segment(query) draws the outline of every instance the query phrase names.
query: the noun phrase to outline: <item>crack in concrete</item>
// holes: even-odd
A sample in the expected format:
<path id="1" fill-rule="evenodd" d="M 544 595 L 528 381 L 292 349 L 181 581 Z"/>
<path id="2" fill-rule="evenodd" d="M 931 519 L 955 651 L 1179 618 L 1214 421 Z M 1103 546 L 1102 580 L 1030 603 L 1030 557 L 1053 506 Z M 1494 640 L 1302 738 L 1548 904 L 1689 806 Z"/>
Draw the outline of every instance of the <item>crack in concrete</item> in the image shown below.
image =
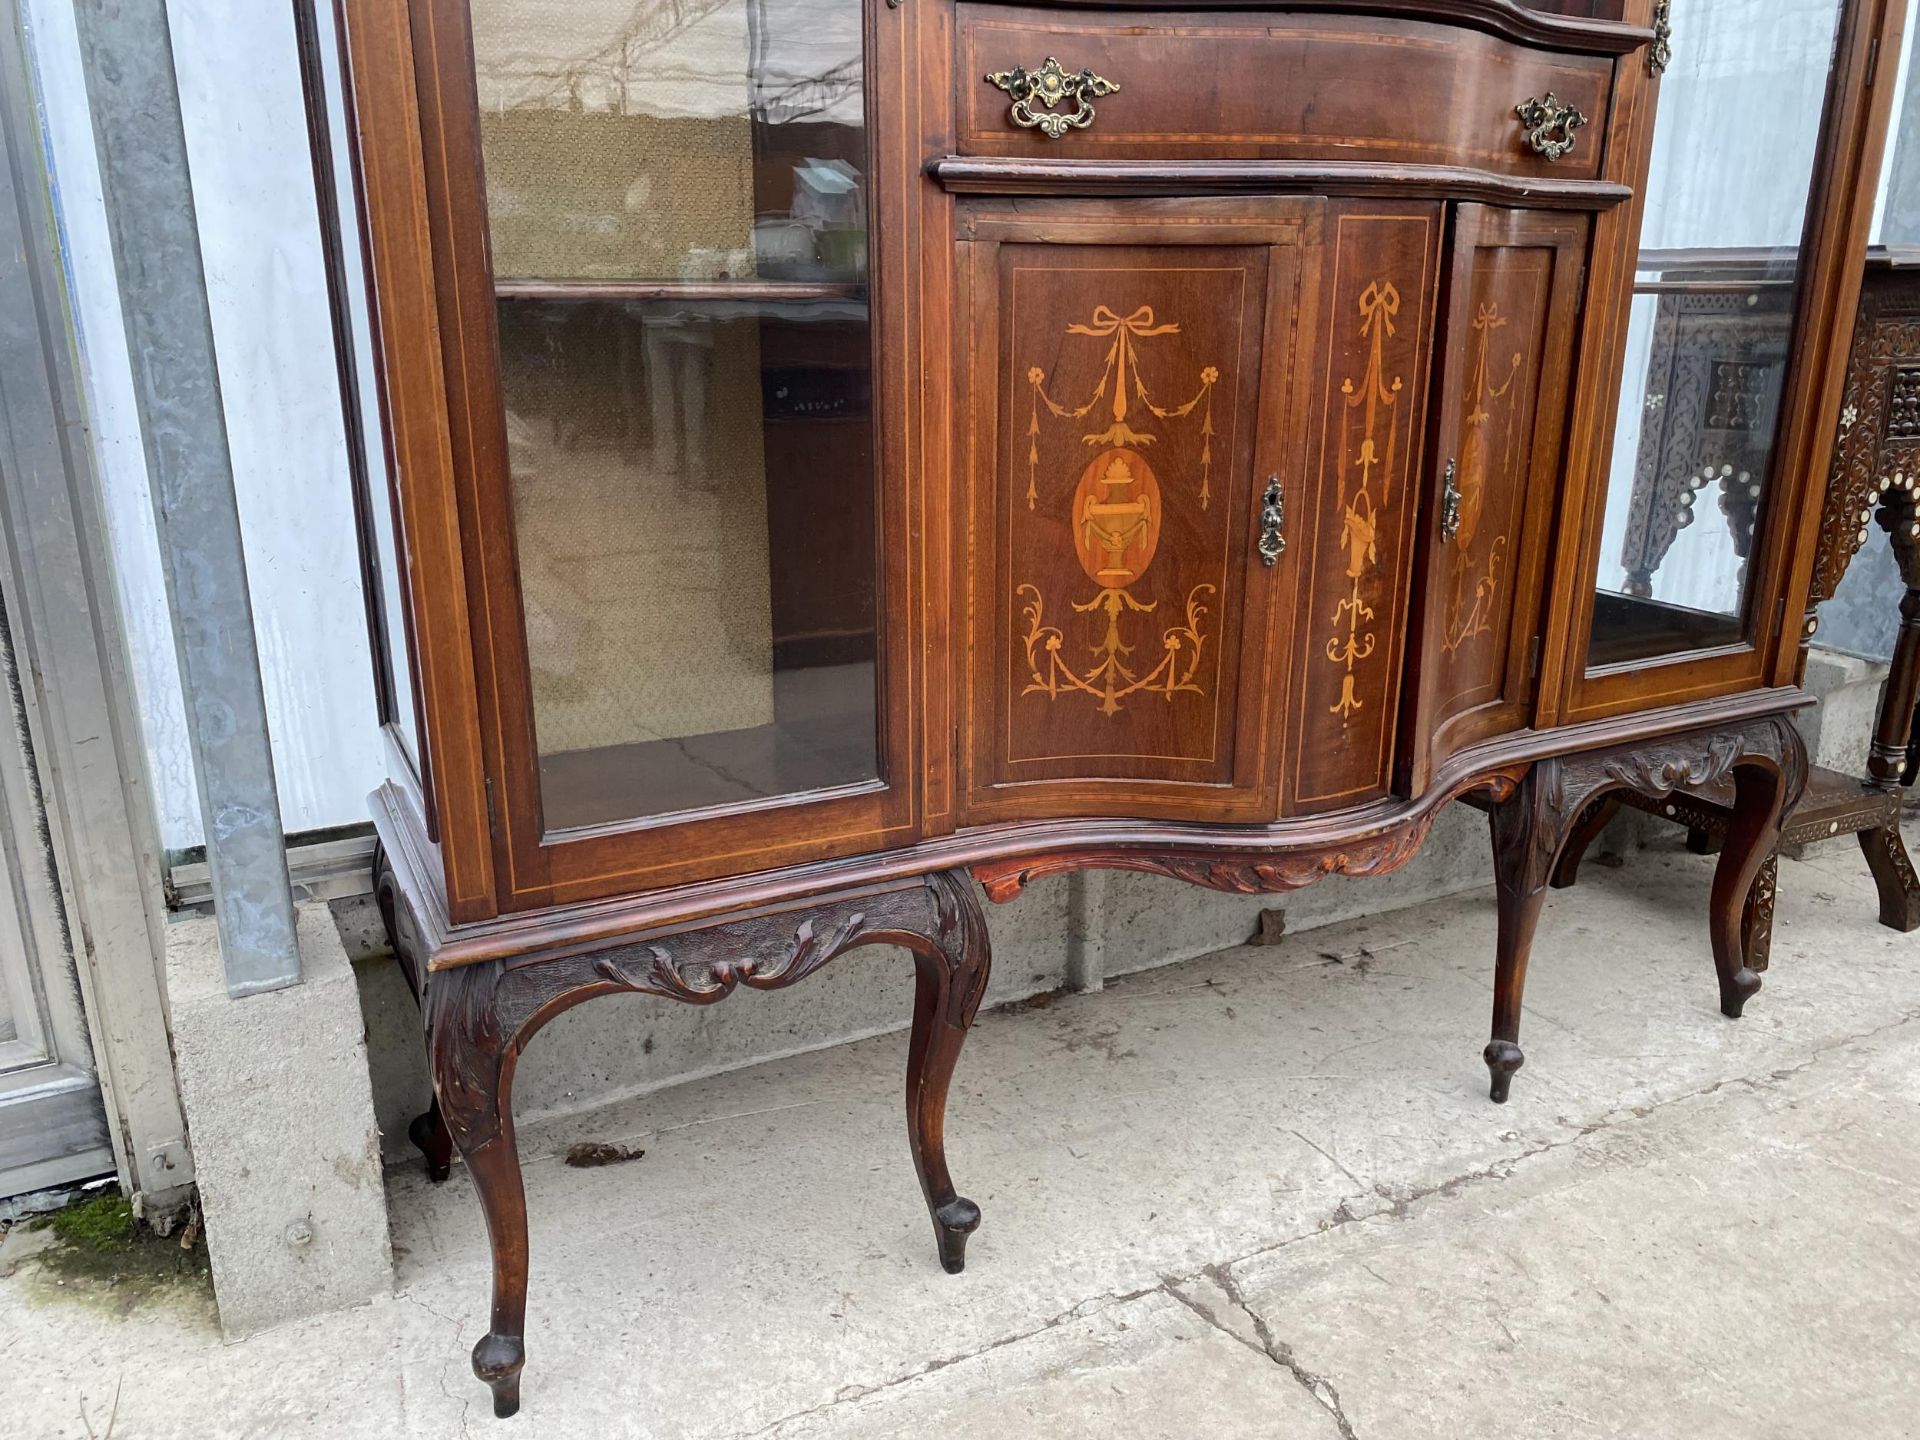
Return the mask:
<path id="1" fill-rule="evenodd" d="M 1290 1346 L 1273 1335 L 1264 1317 L 1245 1299 L 1231 1268 L 1347 1225 L 1379 1218 L 1405 1220 L 1420 1202 L 1437 1195 L 1452 1198 L 1479 1181 L 1507 1179 L 1529 1160 L 1567 1147 L 1623 1123 L 1645 1120 L 1663 1111 L 1712 1096 L 1734 1086 L 1758 1093 L 1772 1088 L 1812 1068 L 1833 1052 L 1864 1044 L 1920 1020 L 1920 1011 L 1906 1013 L 1869 1031 L 1817 1046 L 1800 1062 L 1756 1076 L 1730 1076 L 1708 1086 L 1647 1105 L 1610 1112 L 1563 1135 L 1442 1182 L 1395 1196 L 1377 1186 L 1374 1192 L 1389 1204 L 1358 1214 L 1343 1200 L 1330 1226 L 1207 1267 L 1183 1280 L 1163 1282 L 1162 1288 L 1206 1322 L 1244 1345 L 1246 1341 L 1177 1287 L 1201 1278 L 1210 1279 L 1251 1322 L 1262 1352 L 1285 1369 L 1330 1412 L 1344 1440 L 1358 1440 L 1332 1381 L 1303 1367 Z M 1358 1182 L 1338 1161 L 1298 1131 L 1289 1131 Z"/>
<path id="2" fill-rule="evenodd" d="M 400 1293 L 394 1296 L 396 1303 L 411 1306 L 445 1323 L 449 1328 L 452 1339 L 452 1353 L 444 1357 L 434 1371 L 435 1382 L 444 1400 L 460 1406 L 459 1423 L 462 1435 L 471 1435 L 471 1416 L 473 1397 L 470 1389 L 463 1389 L 462 1395 L 456 1396 L 449 1387 L 449 1372 L 466 1353 L 462 1323 L 413 1294 Z M 402 1403 L 405 1407 L 405 1384 L 402 1376 Z"/>
<path id="3" fill-rule="evenodd" d="M 1328 1150 L 1298 1130 L 1289 1129 L 1288 1133 L 1319 1154 L 1342 1175 L 1362 1191 L 1368 1187 Z"/>
<path id="4" fill-rule="evenodd" d="M 739 1440 L 759 1440 L 785 1425 L 900 1386 L 1122 1304 L 1162 1292 L 1225 1335 L 1284 1368 L 1330 1414 L 1343 1440 L 1359 1440 L 1336 1387 L 1328 1378 L 1305 1367 L 1246 1298 L 1231 1270 L 1352 1224 L 1378 1219 L 1405 1220 L 1422 1201 L 1438 1196 L 1453 1198 L 1481 1181 L 1506 1179 L 1530 1161 L 1581 1142 L 1595 1134 L 1708 1098 L 1734 1087 L 1762 1093 L 1815 1067 L 1831 1054 L 1870 1042 L 1920 1020 L 1920 1011 L 1910 1011 L 1870 1030 L 1816 1046 L 1801 1061 L 1757 1075 L 1734 1076 L 1653 1103 L 1613 1110 L 1566 1133 L 1440 1182 L 1395 1195 L 1378 1185 L 1373 1191 L 1385 1204 L 1360 1213 L 1343 1200 L 1323 1227 L 1205 1266 L 1185 1277 L 1163 1277 L 1157 1285 L 1091 1297 L 1033 1327 L 961 1353 L 937 1360 L 874 1386 L 850 1386 L 827 1402 L 782 1416 Z M 1249 1321 L 1259 1342 L 1254 1346 L 1178 1287 L 1210 1280 Z"/>
<path id="5" fill-rule="evenodd" d="M 1098 1314 L 1109 1308 L 1149 1296 L 1164 1288 L 1164 1283 L 1126 1292 L 1115 1292 L 1092 1297 L 1054 1315 L 1038 1325 L 953 1356 L 943 1357 L 888 1380 L 869 1386 L 852 1385 L 845 1387 L 830 1400 L 780 1417 L 752 1432 L 740 1432 L 738 1440 L 758 1440 L 785 1426 L 848 1403 L 866 1399 L 959 1364 L 1025 1341 L 1067 1324 Z"/>
<path id="6" fill-rule="evenodd" d="M 1247 1301 L 1229 1267 L 1215 1263 L 1205 1268 L 1201 1273 L 1212 1279 L 1233 1304 L 1247 1316 L 1264 1352 L 1273 1362 L 1286 1370 L 1330 1414 L 1343 1440 L 1357 1440 L 1356 1432 L 1347 1416 L 1338 1390 L 1328 1378 L 1307 1369 L 1296 1357 L 1291 1346 L 1274 1336 L 1264 1317 Z"/>
<path id="7" fill-rule="evenodd" d="M 1920 1011 L 1912 1011 L 1865 1032 L 1816 1046 L 1799 1062 L 1758 1075 L 1733 1076 L 1652 1103 L 1610 1111 L 1565 1133 L 1432 1185 L 1413 1188 L 1398 1194 L 1376 1185 L 1373 1193 L 1385 1203 L 1375 1208 L 1356 1210 L 1343 1200 L 1330 1223 L 1315 1231 L 1299 1235 L 1221 1263 L 1236 1265 L 1322 1235 L 1346 1225 L 1378 1218 L 1405 1219 L 1420 1202 L 1438 1195 L 1449 1199 L 1482 1180 L 1505 1180 L 1531 1160 L 1577 1144 L 1594 1135 L 1628 1122 L 1644 1120 L 1669 1109 L 1708 1098 L 1732 1087 L 1761 1093 L 1814 1067 L 1835 1052 L 1866 1043 L 1920 1020 Z"/>
<path id="8" fill-rule="evenodd" d="M 1210 1327 L 1285 1371 L 1326 1411 L 1344 1440 L 1357 1440 L 1356 1433 L 1346 1415 L 1337 1389 L 1323 1376 L 1310 1371 L 1297 1361 L 1291 1347 L 1273 1337 L 1263 1317 L 1251 1307 L 1223 1266 L 1211 1264 L 1187 1279 L 1163 1281 L 1162 1289 Z M 1251 1341 L 1224 1323 L 1205 1306 L 1180 1288 L 1202 1277 L 1209 1279 L 1251 1323 L 1258 1343 Z"/>

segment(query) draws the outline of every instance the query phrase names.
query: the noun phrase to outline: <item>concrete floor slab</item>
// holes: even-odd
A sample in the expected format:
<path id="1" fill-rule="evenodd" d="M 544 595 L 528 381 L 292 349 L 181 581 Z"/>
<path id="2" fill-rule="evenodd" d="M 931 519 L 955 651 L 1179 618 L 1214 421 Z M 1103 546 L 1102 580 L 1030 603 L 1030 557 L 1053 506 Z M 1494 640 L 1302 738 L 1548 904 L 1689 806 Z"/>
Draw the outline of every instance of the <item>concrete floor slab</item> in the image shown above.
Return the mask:
<path id="1" fill-rule="evenodd" d="M 1596 1127 L 1492 1175 L 1470 1179 L 1390 1213 L 1287 1245 L 1230 1267 L 1239 1294 L 1304 1372 L 1337 1377 L 1343 1416 L 1356 1435 L 1590 1436 L 1746 1440 L 1774 1437 L 1913 1435 L 1920 1377 L 1920 1031 L 1909 1018 L 1874 1036 L 1658 1109 L 1652 1122 Z"/>
<path id="2" fill-rule="evenodd" d="M 768 1440 L 914 1440 L 931 1435 L 963 1434 L 971 1440 L 1074 1440 L 1125 1436 L 1145 1440 L 1339 1440 L 1336 1419 L 1263 1352 L 1230 1334 L 1164 1288 L 1145 1295 L 1095 1304 L 1036 1333 L 968 1357 L 914 1380 L 853 1397 L 764 1431 Z"/>
<path id="3" fill-rule="evenodd" d="M 983 1016 L 961 1062 L 946 1129 L 957 1182 L 986 1212 L 962 1277 L 941 1274 L 907 1157 L 899 1091 L 905 1037 L 893 1035 L 737 1072 L 526 1130 L 534 1266 L 523 1416 L 497 1427 L 466 1364 L 488 1304 L 485 1229 L 464 1175 L 434 1188 L 412 1167 L 388 1175 L 400 1297 L 223 1348 L 207 1320 L 112 1314 L 28 1295 L 20 1277 L 0 1283 L 0 1365 L 28 1372 L 26 1436 L 82 1436 L 73 1400 L 124 1374 L 118 1437 L 277 1434 L 737 1437 L 1049 1435 L 1810 1434 L 1900 1435 L 1920 1396 L 1901 1316 L 1916 1316 L 1920 1215 L 1904 1198 L 1920 1174 L 1920 942 L 1879 928 L 1857 850 L 1827 847 L 1783 868 L 1773 972 L 1740 1023 L 1718 1015 L 1703 914 L 1712 861 L 1671 847 L 1636 854 L 1549 901 L 1535 957 L 1513 1103 L 1492 1107 L 1478 1053 L 1488 1026 L 1493 910 L 1487 891 L 1125 978 L 1103 992 Z M 558 1158 L 583 1138 L 644 1148 L 631 1164 L 577 1171 Z"/>

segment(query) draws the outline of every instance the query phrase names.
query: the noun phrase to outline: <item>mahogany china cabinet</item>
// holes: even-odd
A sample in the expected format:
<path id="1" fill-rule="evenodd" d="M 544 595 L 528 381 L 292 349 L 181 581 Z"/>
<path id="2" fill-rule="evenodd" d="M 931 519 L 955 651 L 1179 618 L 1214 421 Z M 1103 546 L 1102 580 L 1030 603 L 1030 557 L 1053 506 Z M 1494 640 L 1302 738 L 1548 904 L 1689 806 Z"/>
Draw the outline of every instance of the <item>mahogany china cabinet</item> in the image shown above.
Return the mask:
<path id="1" fill-rule="evenodd" d="M 1741 950 L 1740 911 L 1807 769 L 1793 726 L 1802 620 L 1902 12 L 1884 0 L 1631 0 L 1303 0 L 1154 6 L 1123 0 L 343 0 L 346 72 L 390 491 L 365 508 L 394 779 L 374 797 L 383 906 L 422 1000 L 437 1106 L 415 1129 L 440 1174 L 457 1147 L 483 1202 L 495 1256 L 492 1321 L 473 1358 L 502 1416 L 520 1403 L 528 1228 L 508 1096 L 523 1047 L 558 1012 L 595 996 L 637 991 L 697 1004 L 794 983 L 856 945 L 903 946 L 917 970 L 906 1093 L 909 1139 L 944 1267 L 956 1272 L 981 1214 L 950 1179 L 942 1142 L 946 1090 L 989 973 L 984 909 L 1045 874 L 1107 866 L 1255 893 L 1400 866 L 1455 799 L 1489 809 L 1500 910 L 1489 1070 L 1501 1100 L 1517 1067 L 1522 979 L 1549 875 L 1591 800 L 1727 779 L 1734 809 L 1709 911 L 1720 1006 L 1734 1016 L 1760 983 Z M 1733 559 L 1674 546 L 1651 581 L 1625 545 L 1656 289 L 1736 249 L 1780 336 L 1705 380 L 1701 399 L 1740 435 L 1742 547 Z"/>

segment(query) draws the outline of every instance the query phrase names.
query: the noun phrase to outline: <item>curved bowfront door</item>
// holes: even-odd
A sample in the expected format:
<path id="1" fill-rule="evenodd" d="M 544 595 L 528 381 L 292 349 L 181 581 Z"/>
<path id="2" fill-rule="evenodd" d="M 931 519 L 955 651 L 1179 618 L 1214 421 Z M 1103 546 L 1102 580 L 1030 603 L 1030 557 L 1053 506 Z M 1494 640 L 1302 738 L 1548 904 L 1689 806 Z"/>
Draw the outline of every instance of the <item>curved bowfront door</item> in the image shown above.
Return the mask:
<path id="1" fill-rule="evenodd" d="M 969 562 L 962 584 L 969 639 L 961 742 L 966 822 L 1075 813 L 1242 821 L 1361 802 L 1385 792 L 1392 763 L 1440 220 L 1439 205 L 1251 199 L 976 205 L 961 219 L 962 363 L 960 454 Z"/>

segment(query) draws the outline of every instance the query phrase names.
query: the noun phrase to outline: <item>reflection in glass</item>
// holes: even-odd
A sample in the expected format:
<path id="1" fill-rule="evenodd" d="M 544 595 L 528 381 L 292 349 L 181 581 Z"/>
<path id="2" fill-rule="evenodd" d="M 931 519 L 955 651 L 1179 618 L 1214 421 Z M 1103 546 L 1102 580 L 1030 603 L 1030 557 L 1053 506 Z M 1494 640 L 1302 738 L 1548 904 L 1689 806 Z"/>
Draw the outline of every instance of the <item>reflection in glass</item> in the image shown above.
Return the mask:
<path id="1" fill-rule="evenodd" d="M 860 7 L 837 0 L 473 0 L 511 488 L 547 829 L 612 823 L 861 783 L 877 778 L 875 546 Z"/>
<path id="2" fill-rule="evenodd" d="M 865 234 L 861 6 L 848 0 L 473 0 L 471 8 L 495 279 L 712 280 L 753 277 L 863 279 Z"/>
<path id="3" fill-rule="evenodd" d="M 1798 257 L 1837 17 L 1837 0 L 1707 0 L 1688 9 L 1661 91 L 1600 555 L 1590 663 L 1603 666 L 1743 641 L 1747 634 L 1746 577 L 1765 507 L 1798 282 Z"/>

